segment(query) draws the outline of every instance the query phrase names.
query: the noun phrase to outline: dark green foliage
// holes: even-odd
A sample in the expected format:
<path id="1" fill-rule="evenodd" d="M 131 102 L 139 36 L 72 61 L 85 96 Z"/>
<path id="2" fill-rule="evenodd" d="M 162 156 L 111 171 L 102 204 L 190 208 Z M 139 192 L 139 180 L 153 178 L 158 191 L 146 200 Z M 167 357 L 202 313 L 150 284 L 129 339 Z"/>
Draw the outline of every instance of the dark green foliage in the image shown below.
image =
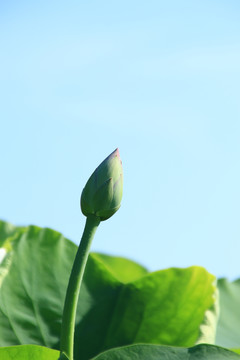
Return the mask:
<path id="1" fill-rule="evenodd" d="M 181 359 L 186 355 L 185 359 L 206 359 L 210 356 L 230 354 L 230 359 L 240 358 L 239 356 L 217 347 L 203 346 L 187 349 L 203 339 L 207 342 L 214 338 L 217 320 L 215 308 L 217 303 L 216 290 L 214 283 L 215 278 L 204 269 L 196 266 L 185 269 L 174 268 L 150 273 L 144 268 L 130 260 L 93 253 L 89 258 L 84 276 L 78 307 L 75 336 L 75 360 L 104 359 L 145 359 L 155 359 L 161 355 L 161 359 L 173 359 L 176 353 L 176 359 Z M 11 359 L 11 352 L 19 350 L 17 359 L 41 359 L 43 351 L 46 360 L 57 359 L 58 352 L 37 346 L 30 346 L 29 344 L 45 346 L 52 349 L 59 349 L 62 312 L 66 289 L 77 246 L 55 231 L 34 226 L 18 228 L 0 221 L 0 243 L 7 253 L 0 266 L 0 347 L 12 346 L 0 349 L 1 360 Z M 140 343 L 170 345 L 174 347 L 150 345 L 136 345 L 115 350 L 107 350 L 117 347 Z M 26 344 L 27 346 L 13 347 Z M 28 354 L 32 352 L 32 358 Z"/>

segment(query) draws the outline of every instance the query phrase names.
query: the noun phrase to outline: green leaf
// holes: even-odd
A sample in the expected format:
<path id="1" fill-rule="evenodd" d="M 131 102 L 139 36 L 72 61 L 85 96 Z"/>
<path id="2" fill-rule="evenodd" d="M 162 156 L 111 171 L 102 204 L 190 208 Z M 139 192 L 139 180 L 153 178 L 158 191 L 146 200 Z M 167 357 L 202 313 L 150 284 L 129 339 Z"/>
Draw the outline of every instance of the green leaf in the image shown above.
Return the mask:
<path id="1" fill-rule="evenodd" d="M 231 348 L 240 348 L 240 279 L 233 282 L 228 282 L 227 279 L 221 279 L 217 281 L 220 294 L 220 316 L 218 325 L 217 329 L 216 340 L 216 344 L 226 347 Z"/>
<path id="2" fill-rule="evenodd" d="M 6 347 L 0 348 L 0 359 L 3 360 L 54 360 L 58 360 L 59 356 L 59 351 L 54 350 L 44 347 L 33 345 L 19 345 L 21 346 L 16 346 Z"/>
<path id="3" fill-rule="evenodd" d="M 200 334 L 200 325 L 204 318 L 204 312 L 213 305 L 214 286 L 212 285 L 214 277 L 207 273 L 205 269 L 198 267 L 192 267 L 187 269 L 179 269 L 173 268 L 149 274 L 133 282 L 127 283 L 121 290 L 113 313 L 111 317 L 111 323 L 104 343 L 106 348 L 120 346 L 135 343 L 157 343 L 181 346 L 191 346 L 197 341 Z"/>
<path id="4" fill-rule="evenodd" d="M 212 338 L 214 331 L 214 321 L 209 325 L 206 321 L 206 313 L 214 314 L 212 308 L 215 303 L 215 294 L 214 277 L 201 267 L 193 267 L 186 269 L 178 269 L 174 268 L 146 274 L 146 270 L 128 260 L 112 258 L 101 255 L 92 254 L 89 258 L 84 276 L 77 313 L 75 337 L 75 359 L 87 360 L 105 350 L 119 346 L 142 342 L 181 346 L 192 346 L 206 335 L 205 339 Z M 6 346 L 22 344 L 36 344 L 59 349 L 59 343 L 62 312 L 66 289 L 77 246 L 66 239 L 58 232 L 48 229 L 42 229 L 35 226 L 30 226 L 15 233 L 15 235 L 7 239 L 11 244 L 11 248 L 8 252 L 9 259 L 0 265 L 0 284 L 2 280 L 0 295 L 0 346 Z M 126 275 L 125 267 L 134 273 Z M 140 273 L 145 274 L 140 278 Z"/>
<path id="5" fill-rule="evenodd" d="M 7 260 L 2 263 L 0 267 L 0 284 L 2 280 L 0 295 L 0 346 L 4 346 L 26 344 L 34 344 L 41 345 L 53 348 L 58 348 L 63 305 L 67 283 L 71 267 L 76 246 L 67 240 L 60 234 L 51 230 L 30 226 L 30 227 L 16 233 L 15 237 L 11 237 L 11 250 L 9 250 Z"/>
<path id="6" fill-rule="evenodd" d="M 147 269 L 132 260 L 121 257 L 111 256 L 105 254 L 95 253 L 90 254 L 97 260 L 102 262 L 106 266 L 108 270 L 112 272 L 115 277 L 120 281 L 124 283 L 130 282 L 135 280 L 147 274 L 148 273 Z"/>
<path id="7" fill-rule="evenodd" d="M 233 351 L 238 354 L 240 354 L 240 349 L 231 349 L 231 351 Z"/>
<path id="8" fill-rule="evenodd" d="M 109 350 L 99 355 L 91 360 L 134 360 L 132 359 L 141 360 L 198 360 L 239 360 L 240 356 L 226 349 L 211 345 L 204 344 L 189 348 L 182 348 L 154 345 L 140 344 L 138 345 L 133 345 Z"/>
<path id="9" fill-rule="evenodd" d="M 6 247 L 5 245 L 6 239 L 12 236 L 22 229 L 24 228 L 22 227 L 17 227 L 10 223 L 5 222 L 1 220 L 0 221 L 0 247 Z"/>
<path id="10" fill-rule="evenodd" d="M 1 220 L 0 221 L 0 245 L 1 247 L 4 241 L 4 240 L 15 233 L 17 228 L 13 225 L 9 223 L 5 222 Z"/>
<path id="11" fill-rule="evenodd" d="M 232 348 L 234 349 L 229 349 L 232 351 L 238 354 L 240 354 L 240 349 Z"/>

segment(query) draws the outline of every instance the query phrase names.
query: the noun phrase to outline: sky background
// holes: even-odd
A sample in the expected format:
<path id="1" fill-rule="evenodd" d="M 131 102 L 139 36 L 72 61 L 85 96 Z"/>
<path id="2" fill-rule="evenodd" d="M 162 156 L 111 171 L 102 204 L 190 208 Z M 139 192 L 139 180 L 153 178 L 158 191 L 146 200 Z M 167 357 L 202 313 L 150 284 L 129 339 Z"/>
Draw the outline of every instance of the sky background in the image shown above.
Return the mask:
<path id="1" fill-rule="evenodd" d="M 88 178 L 101 161 L 119 146 L 124 172 L 124 191 L 121 209 L 110 219 L 101 223 L 93 243 L 92 250 L 130 258 L 153 270 L 174 267 L 201 265 L 217 276 L 232 279 L 240 277 L 240 163 L 240 2 L 236 0 L 168 1 L 73 1 L 0 1 L 0 152 L 1 156 L 0 179 L 0 218 L 18 225 L 32 224 L 57 230 L 78 244 L 86 221 L 79 208 L 80 194 Z"/>

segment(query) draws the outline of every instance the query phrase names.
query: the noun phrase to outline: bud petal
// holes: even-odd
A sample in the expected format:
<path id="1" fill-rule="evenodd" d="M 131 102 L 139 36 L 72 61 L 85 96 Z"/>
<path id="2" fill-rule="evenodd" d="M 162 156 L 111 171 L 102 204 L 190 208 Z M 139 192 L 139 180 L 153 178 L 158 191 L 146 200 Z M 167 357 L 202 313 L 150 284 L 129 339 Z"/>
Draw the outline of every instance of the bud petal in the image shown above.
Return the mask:
<path id="1" fill-rule="evenodd" d="M 123 182 L 123 175 L 122 164 L 119 153 L 118 149 L 117 149 L 107 157 L 97 168 L 91 176 L 87 182 L 82 192 L 81 199 L 81 209 L 84 215 L 87 216 L 93 214 L 97 216 L 102 220 L 105 220 L 112 216 L 119 208 L 121 203 L 122 196 Z"/>
<path id="2" fill-rule="evenodd" d="M 102 209 L 104 210 L 108 208 L 110 203 L 112 202 L 113 196 L 113 189 L 112 178 L 109 178 L 104 184 L 99 187 L 94 195 L 93 199 L 93 203 L 95 204 L 96 209 Z M 98 212 L 102 210 L 98 210 L 96 214 L 98 215 Z"/>

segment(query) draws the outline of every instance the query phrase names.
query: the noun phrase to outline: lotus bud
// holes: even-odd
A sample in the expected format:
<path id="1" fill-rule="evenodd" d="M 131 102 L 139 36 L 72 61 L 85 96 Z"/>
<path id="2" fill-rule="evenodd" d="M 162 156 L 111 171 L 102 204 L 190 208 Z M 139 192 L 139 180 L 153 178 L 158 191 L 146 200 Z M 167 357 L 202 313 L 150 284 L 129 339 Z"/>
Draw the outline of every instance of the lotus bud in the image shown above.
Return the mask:
<path id="1" fill-rule="evenodd" d="M 94 215 L 100 218 L 101 221 L 106 220 L 112 216 L 119 208 L 121 204 L 123 185 L 123 173 L 122 164 L 119 153 L 119 149 L 117 149 L 109 155 L 96 169 L 90 177 L 85 186 L 82 192 L 81 199 L 81 208 L 82 212 L 85 216 Z"/>

